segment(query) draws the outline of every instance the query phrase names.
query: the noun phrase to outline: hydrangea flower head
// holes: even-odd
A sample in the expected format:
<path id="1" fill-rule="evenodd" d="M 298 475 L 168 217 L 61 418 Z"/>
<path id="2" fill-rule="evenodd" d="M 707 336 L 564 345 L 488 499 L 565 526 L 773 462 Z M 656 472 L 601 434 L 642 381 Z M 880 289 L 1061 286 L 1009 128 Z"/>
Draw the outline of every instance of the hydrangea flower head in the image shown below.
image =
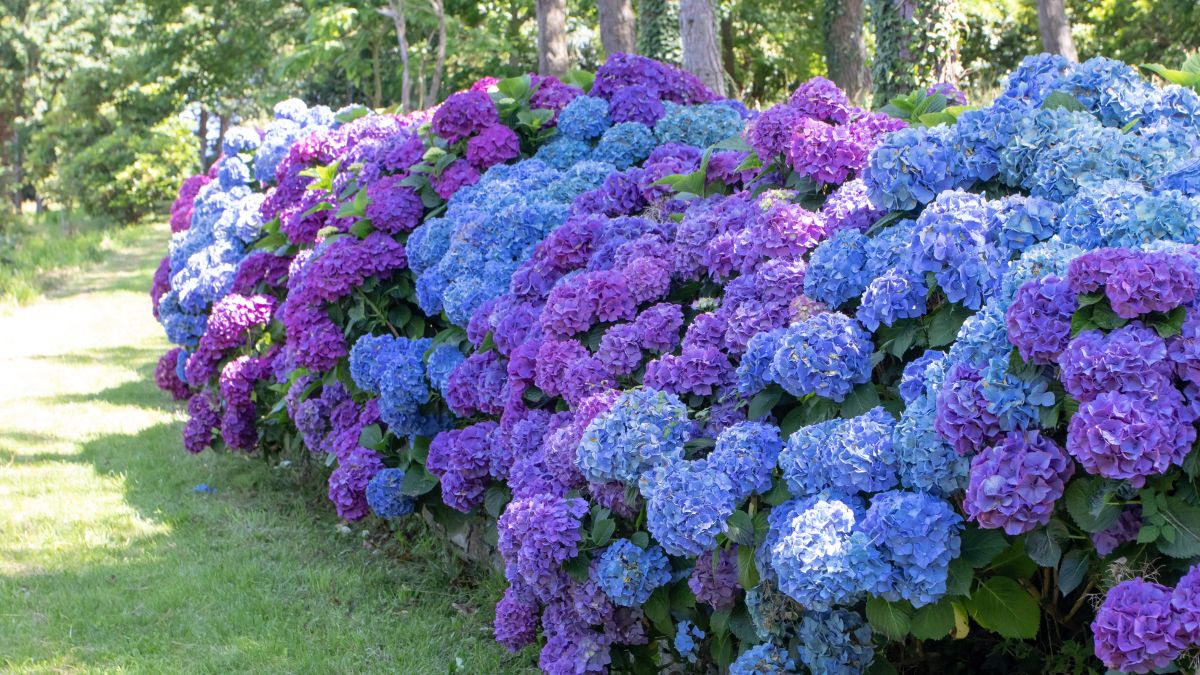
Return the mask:
<path id="1" fill-rule="evenodd" d="M 783 444 L 779 437 L 779 430 L 775 426 L 758 422 L 740 422 L 724 429 L 717 438 L 715 447 L 707 459 L 710 468 L 725 473 L 729 478 L 739 499 L 743 499 L 753 493 L 764 493 L 770 490 L 772 472 Z"/>
<path id="2" fill-rule="evenodd" d="M 1137 578 L 1119 583 L 1107 593 L 1091 625 L 1096 655 L 1107 667 L 1124 672 L 1147 673 L 1166 667 L 1186 648 L 1180 618 L 1171 608 L 1172 593 L 1170 588 Z"/>
<path id="3" fill-rule="evenodd" d="M 773 361 L 773 379 L 792 395 L 799 397 L 812 393 L 840 403 L 855 386 L 868 381 L 870 377 L 870 357 L 873 346 L 868 336 L 856 322 L 843 314 L 829 312 L 818 314 L 788 328 L 782 337 Z"/>
<path id="4" fill-rule="evenodd" d="M 840 608 L 825 612 L 808 612 L 802 617 L 797 630 L 800 642 L 799 659 L 812 673 L 828 673 L 832 675 L 854 675 L 865 672 L 873 662 L 875 653 L 872 643 L 872 629 L 859 613 Z"/>
<path id="5" fill-rule="evenodd" d="M 639 607 L 647 601 L 654 590 L 670 581 L 671 573 L 669 562 L 661 547 L 657 546 L 642 549 L 626 538 L 616 540 L 603 551 L 594 572 L 596 583 L 616 605 L 628 607 Z"/>
<path id="6" fill-rule="evenodd" d="M 401 491 L 404 477 L 404 471 L 397 468 L 388 468 L 380 471 L 371 478 L 367 486 L 366 495 L 368 504 L 373 512 L 381 518 L 390 519 L 401 517 L 412 513 L 415 507 L 415 501 Z"/>
<path id="7" fill-rule="evenodd" d="M 650 468 L 682 457 L 683 447 L 691 432 L 686 406 L 674 395 L 647 388 L 639 388 L 622 393 L 607 411 L 593 419 L 584 431 L 578 450 L 576 464 L 587 480 L 598 483 L 612 481 L 635 483 L 642 474 Z"/>
<path id="8" fill-rule="evenodd" d="M 895 490 L 875 495 L 861 525 L 862 530 L 877 548 L 882 559 L 891 565 L 892 571 L 876 589 L 885 598 L 894 601 L 903 599 L 918 607 L 936 602 L 945 594 L 950 561 L 959 556 L 963 521 L 948 501 L 925 493 Z"/>
<path id="9" fill-rule="evenodd" d="M 969 517 L 985 528 L 1001 529 L 1013 537 L 1048 523 L 1056 502 L 1064 493 L 1066 483 L 1074 473 L 1074 463 L 1054 441 L 1035 432 L 1006 434 L 996 445 L 986 448 L 972 459 L 969 484 L 963 506 Z"/>

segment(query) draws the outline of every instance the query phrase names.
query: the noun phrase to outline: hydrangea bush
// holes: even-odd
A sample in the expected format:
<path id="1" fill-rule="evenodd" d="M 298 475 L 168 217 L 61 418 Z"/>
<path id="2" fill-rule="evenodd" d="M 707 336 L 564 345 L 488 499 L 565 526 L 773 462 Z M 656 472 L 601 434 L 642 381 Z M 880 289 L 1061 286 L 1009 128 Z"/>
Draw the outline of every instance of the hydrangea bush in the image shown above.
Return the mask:
<path id="1" fill-rule="evenodd" d="M 1156 87 L 1127 66 L 1101 57 L 1078 65 L 1046 54 L 1026 59 L 994 102 L 971 109 L 952 86 L 935 86 L 874 113 L 857 108 L 822 77 L 802 84 L 788 100 L 759 113 L 713 95 L 689 74 L 641 57 L 617 54 L 591 76 L 486 80 L 413 117 L 282 104 L 264 132 L 236 131 L 211 176 L 188 179 L 171 216 L 182 224 L 154 287 L 155 309 L 177 348 L 162 358 L 155 379 L 176 398 L 189 398 L 185 446 L 194 452 L 210 445 L 266 452 L 305 448 L 330 464 L 329 497 L 345 520 L 425 514 L 452 532 L 477 523 L 491 530 L 509 586 L 495 609 L 495 638 L 514 652 L 532 646 L 546 673 L 680 671 L 863 673 L 975 664 L 1010 672 L 1160 672 L 1189 667 L 1200 646 L 1200 455 L 1194 451 L 1200 382 L 1200 96 L 1178 86 Z M 956 106 L 917 116 L 913 107 L 952 100 Z"/>

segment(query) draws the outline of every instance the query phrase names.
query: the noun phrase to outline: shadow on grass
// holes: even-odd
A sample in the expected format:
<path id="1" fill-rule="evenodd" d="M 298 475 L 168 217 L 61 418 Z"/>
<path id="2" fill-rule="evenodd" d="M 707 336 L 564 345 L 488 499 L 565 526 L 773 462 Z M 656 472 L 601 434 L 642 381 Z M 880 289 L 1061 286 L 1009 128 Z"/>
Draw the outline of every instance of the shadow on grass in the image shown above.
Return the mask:
<path id="1" fill-rule="evenodd" d="M 133 433 L 111 433 L 86 442 L 74 457 L 42 453 L 15 458 L 18 462 L 67 461 L 91 465 L 97 474 L 119 482 L 120 500 L 148 524 L 143 534 L 118 535 L 119 545 L 72 542 L 52 569 L 44 569 L 41 552 L 0 547 L 25 573 L 0 578 L 0 597 L 12 600 L 12 611 L 0 611 L 0 632 L 13 640 L 0 656 L 0 664 L 51 664 L 63 658 L 67 668 L 163 671 L 181 667 L 200 672 L 447 672 L 457 656 L 463 660 L 466 672 L 491 673 L 528 672 L 533 660 L 528 652 L 511 657 L 490 638 L 491 608 L 501 589 L 498 579 L 463 565 L 414 518 L 401 524 L 401 540 L 386 535 L 378 520 L 356 525 L 352 532 L 342 531 L 325 496 L 324 466 L 296 461 L 290 469 L 280 470 L 255 457 L 216 454 L 186 455 L 179 444 L 180 422 L 164 422 Z M 171 405 L 149 380 L 144 379 L 78 398 L 142 406 Z M 54 442 L 50 437 L 19 431 L 28 441 Z M 196 493 L 197 483 L 212 485 L 216 493 Z M 120 529 L 118 523 L 103 523 L 100 530 Z"/>

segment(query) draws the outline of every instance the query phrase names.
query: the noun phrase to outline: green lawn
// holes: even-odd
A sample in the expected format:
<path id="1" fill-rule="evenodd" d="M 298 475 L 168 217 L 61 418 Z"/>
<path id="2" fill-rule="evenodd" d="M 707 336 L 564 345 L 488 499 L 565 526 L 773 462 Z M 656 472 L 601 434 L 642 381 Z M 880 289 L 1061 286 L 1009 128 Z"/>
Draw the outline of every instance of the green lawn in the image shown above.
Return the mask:
<path id="1" fill-rule="evenodd" d="M 141 229 L 124 251 L 77 278 L 48 299 L 0 316 L 0 668 L 7 672 L 371 672 L 444 673 L 460 658 L 460 673 L 527 672 L 533 662 L 529 652 L 513 658 L 491 640 L 491 607 L 503 587 L 496 575 L 467 569 L 416 522 L 401 541 L 388 537 L 376 520 L 350 529 L 339 526 L 317 475 L 304 466 L 272 467 L 258 459 L 227 455 L 188 456 L 180 447 L 181 410 L 153 387 L 153 367 L 165 344 L 151 315 L 145 290 L 167 235 L 165 227 Z M 201 482 L 218 489 L 211 495 L 194 491 Z"/>

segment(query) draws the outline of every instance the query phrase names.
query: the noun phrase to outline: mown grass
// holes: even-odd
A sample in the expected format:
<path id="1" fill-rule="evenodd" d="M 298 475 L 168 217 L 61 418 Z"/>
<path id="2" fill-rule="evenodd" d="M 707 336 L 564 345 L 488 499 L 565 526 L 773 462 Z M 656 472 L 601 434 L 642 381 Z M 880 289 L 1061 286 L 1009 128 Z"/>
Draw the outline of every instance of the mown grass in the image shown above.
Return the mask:
<path id="1" fill-rule="evenodd" d="M 121 250 L 141 235 L 144 226 L 117 227 L 108 221 L 57 212 L 4 216 L 0 224 L 0 308 L 8 309 L 31 302 L 49 292 L 62 288 L 84 269 L 103 260 L 114 251 Z"/>
<path id="2" fill-rule="evenodd" d="M 498 673 L 530 671 L 532 654 L 511 656 L 490 638 L 491 607 L 503 587 L 495 573 L 466 567 L 415 520 L 396 539 L 376 521 L 349 528 L 340 526 L 324 496 L 319 471 L 299 464 L 283 468 L 236 454 L 188 456 L 179 445 L 182 412 L 153 387 L 154 361 L 165 347 L 143 291 L 166 236 L 165 227 L 143 230 L 126 249 L 70 284 L 58 296 L 0 316 L 0 558 L 0 670 L 6 672 L 399 673 Z M 213 494 L 194 491 L 201 482 L 217 489 Z"/>

